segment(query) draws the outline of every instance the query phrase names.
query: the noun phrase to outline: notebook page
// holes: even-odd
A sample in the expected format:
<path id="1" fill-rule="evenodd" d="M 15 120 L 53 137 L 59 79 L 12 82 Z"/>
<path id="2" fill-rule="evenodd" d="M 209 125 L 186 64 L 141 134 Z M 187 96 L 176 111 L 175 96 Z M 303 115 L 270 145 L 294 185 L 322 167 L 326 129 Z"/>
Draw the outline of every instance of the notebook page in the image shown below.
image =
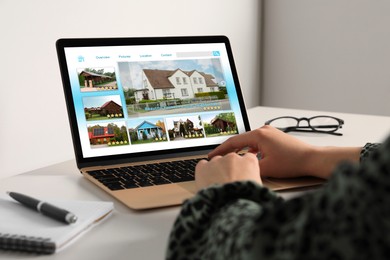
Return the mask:
<path id="1" fill-rule="evenodd" d="M 63 248 L 89 228 L 98 223 L 103 219 L 108 216 L 113 209 L 113 202 L 89 201 L 78 201 L 50 199 L 46 199 L 38 198 L 65 209 L 75 214 L 78 218 L 76 223 L 70 224 L 66 224 L 52 219 L 40 213 L 26 207 L 6 196 L 0 196 L 0 207 L 1 211 L 0 218 L 0 233 L 7 234 L 50 238 L 56 245 L 56 251 Z"/>

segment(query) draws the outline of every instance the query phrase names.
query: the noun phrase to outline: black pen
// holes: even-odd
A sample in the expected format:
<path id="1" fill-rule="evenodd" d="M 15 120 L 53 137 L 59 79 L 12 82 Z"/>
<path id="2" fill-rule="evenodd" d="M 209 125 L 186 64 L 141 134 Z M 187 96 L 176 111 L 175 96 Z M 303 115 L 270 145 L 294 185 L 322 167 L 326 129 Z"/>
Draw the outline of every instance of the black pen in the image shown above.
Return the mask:
<path id="1" fill-rule="evenodd" d="M 23 205 L 39 212 L 47 216 L 59 221 L 64 222 L 68 224 L 74 223 L 77 221 L 77 217 L 72 213 L 63 209 L 57 207 L 46 202 L 38 200 L 29 196 L 20 193 L 12 192 L 7 192 L 10 197 L 11 197 Z"/>

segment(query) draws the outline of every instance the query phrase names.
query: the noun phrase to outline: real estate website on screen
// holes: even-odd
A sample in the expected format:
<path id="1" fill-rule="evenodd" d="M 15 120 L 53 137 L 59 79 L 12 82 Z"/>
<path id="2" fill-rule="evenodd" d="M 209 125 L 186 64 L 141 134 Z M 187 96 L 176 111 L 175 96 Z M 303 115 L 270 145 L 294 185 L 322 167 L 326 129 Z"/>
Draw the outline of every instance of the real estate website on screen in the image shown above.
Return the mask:
<path id="1" fill-rule="evenodd" d="M 81 145 L 84 158 L 100 156 L 112 155 L 219 144 L 234 135 L 245 132 L 245 128 L 226 49 L 223 43 L 202 44 L 135 46 L 95 47 L 73 47 L 65 48 L 65 52 L 68 68 Z"/>

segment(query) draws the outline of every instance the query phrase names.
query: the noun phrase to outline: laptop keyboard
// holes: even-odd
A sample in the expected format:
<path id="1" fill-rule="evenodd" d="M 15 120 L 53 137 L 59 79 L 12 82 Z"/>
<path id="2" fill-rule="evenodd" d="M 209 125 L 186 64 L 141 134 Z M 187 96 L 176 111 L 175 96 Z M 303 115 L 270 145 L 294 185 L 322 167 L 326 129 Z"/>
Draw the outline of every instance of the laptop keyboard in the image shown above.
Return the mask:
<path id="1" fill-rule="evenodd" d="M 86 172 L 111 190 L 117 190 L 135 188 L 180 182 L 193 181 L 194 179 L 195 166 L 202 158 L 197 159 L 193 159 L 177 161 L 157 163 L 141 165 L 113 168 L 98 170 L 88 171 Z"/>

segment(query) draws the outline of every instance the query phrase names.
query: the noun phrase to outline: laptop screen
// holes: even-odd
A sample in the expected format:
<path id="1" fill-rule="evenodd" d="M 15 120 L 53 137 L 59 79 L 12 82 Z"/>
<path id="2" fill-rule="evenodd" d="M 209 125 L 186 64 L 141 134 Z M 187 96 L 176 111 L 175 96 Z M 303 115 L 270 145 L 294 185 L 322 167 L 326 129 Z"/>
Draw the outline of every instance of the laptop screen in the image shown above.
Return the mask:
<path id="1" fill-rule="evenodd" d="M 136 38 L 106 39 L 61 39 L 56 43 L 76 153 L 80 159 L 101 158 L 123 155 L 128 157 L 168 152 L 192 151 L 205 147 L 209 149 L 214 147 L 232 136 L 250 130 L 229 43 L 226 37 L 220 36 L 196 37 Z"/>

